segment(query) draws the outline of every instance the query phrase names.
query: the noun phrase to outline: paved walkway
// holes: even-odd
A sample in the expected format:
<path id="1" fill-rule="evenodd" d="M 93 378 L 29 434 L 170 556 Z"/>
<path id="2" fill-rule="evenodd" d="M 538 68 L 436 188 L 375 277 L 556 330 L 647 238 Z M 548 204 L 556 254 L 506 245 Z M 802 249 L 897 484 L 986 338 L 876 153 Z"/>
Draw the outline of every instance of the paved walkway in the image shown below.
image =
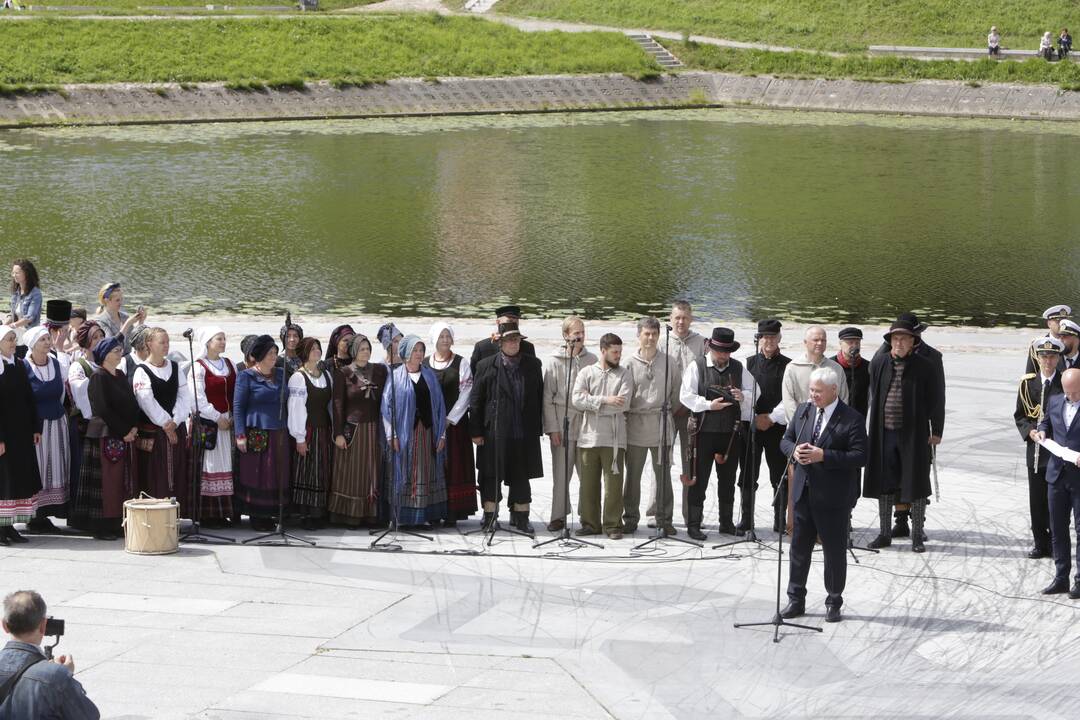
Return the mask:
<path id="1" fill-rule="evenodd" d="M 941 453 L 941 499 L 929 507 L 927 554 L 912 554 L 906 541 L 850 564 L 844 623 L 824 625 L 821 561 L 812 568 L 806 623 L 825 632 L 789 630 L 774 645 L 771 629 L 735 630 L 732 622 L 768 621 L 775 603 L 776 556 L 771 549 L 700 550 L 674 544 L 640 554 L 631 549 L 646 533 L 582 551 L 551 545 L 537 551 L 523 538 L 499 537 L 492 548 L 460 532 L 477 527 L 476 519 L 426 540 L 402 539 L 400 553 L 369 553 L 367 534 L 332 529 L 313 534 L 320 547 L 185 546 L 177 556 L 144 557 L 123 553 L 119 543 L 36 537 L 27 545 L 0 549 L 0 591 L 33 586 L 45 593 L 51 613 L 68 621 L 61 650 L 75 655 L 80 679 L 109 719 L 294 720 L 298 718 L 544 719 L 763 718 L 1035 717 L 1053 719 L 1073 717 L 1075 679 L 1080 669 L 1080 602 L 1038 595 L 1051 576 L 1050 560 L 1027 561 L 1027 499 L 1022 447 L 1010 418 L 1025 344 L 1034 331 L 970 331 L 930 328 L 926 338 L 945 352 L 950 406 Z M 525 329 L 544 356 L 557 347 L 557 321 L 527 321 Z M 875 532 L 876 508 L 864 499 L 855 512 L 856 538 L 865 543 Z M 242 321 L 223 320 L 233 347 L 241 331 L 277 330 L 280 320 Z M 533 523 L 542 522 L 550 505 L 550 481 L 537 480 L 534 487 Z M 487 321 L 455 322 L 462 349 L 487 332 Z M 588 323 L 591 339 L 608 330 L 633 337 L 629 323 Z M 767 503 L 759 499 L 757 522 L 763 540 L 772 543 Z M 315 335 L 326 336 L 333 318 L 298 318 Z M 785 326 L 785 353 L 795 352 L 802 329 Z M 710 491 L 710 542 L 729 540 L 715 533 L 715 495 Z M 399 327 L 426 335 L 428 321 L 405 319 Z M 164 324 L 176 334 L 191 322 L 177 318 Z M 736 323 L 737 336 L 748 338 L 754 328 Z M 355 321 L 374 328 L 377 318 Z"/>

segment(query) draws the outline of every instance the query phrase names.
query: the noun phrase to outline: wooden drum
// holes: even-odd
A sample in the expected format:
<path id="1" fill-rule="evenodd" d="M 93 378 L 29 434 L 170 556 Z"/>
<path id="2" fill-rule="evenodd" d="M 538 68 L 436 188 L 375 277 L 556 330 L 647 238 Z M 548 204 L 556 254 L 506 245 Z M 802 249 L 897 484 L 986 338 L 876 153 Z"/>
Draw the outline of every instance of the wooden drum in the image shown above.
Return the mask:
<path id="1" fill-rule="evenodd" d="M 158 555 L 176 553 L 178 549 L 179 539 L 178 504 L 175 500 L 159 499 L 146 497 L 124 501 L 125 550 L 129 553 L 147 555 Z"/>

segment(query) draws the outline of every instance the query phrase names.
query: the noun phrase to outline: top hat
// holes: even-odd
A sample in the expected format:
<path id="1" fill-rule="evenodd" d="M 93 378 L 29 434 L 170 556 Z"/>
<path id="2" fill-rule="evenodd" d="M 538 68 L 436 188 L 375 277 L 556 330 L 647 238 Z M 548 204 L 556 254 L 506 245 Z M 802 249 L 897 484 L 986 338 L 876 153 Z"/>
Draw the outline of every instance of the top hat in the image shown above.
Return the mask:
<path id="1" fill-rule="evenodd" d="M 501 317 L 510 317 L 520 319 L 522 315 L 520 307 L 516 305 L 507 305 L 499 307 L 495 311 L 496 318 Z"/>
<path id="2" fill-rule="evenodd" d="M 706 342 L 708 349 L 726 352 L 734 352 L 740 347 L 740 343 L 734 340 L 734 332 L 731 328 L 717 327 L 713 329 L 711 337 Z"/>
<path id="3" fill-rule="evenodd" d="M 46 303 L 46 326 L 58 327 L 69 324 L 73 307 L 71 302 L 66 300 L 48 300 Z"/>

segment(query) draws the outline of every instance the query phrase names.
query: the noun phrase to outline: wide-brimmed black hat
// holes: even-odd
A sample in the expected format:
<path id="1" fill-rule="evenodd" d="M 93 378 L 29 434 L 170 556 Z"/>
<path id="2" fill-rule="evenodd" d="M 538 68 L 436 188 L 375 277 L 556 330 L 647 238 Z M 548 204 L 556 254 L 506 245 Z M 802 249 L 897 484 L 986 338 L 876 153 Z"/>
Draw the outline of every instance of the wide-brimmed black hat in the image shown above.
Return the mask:
<path id="1" fill-rule="evenodd" d="M 776 319 L 767 319 L 758 321 L 758 336 L 777 335 L 781 333 L 782 323 Z"/>
<path id="2" fill-rule="evenodd" d="M 928 325 L 925 323 L 920 321 L 916 314 L 909 312 L 903 313 L 898 317 L 898 320 L 902 320 L 910 322 L 914 328 L 914 332 L 917 336 L 922 334 L 927 329 Z"/>
<path id="3" fill-rule="evenodd" d="M 901 315 L 901 316 L 891 324 L 889 332 L 885 333 L 883 336 L 886 342 L 891 342 L 891 337 L 894 332 L 898 332 L 904 334 L 908 334 L 918 339 L 920 331 L 918 321 L 909 314 Z"/>
<path id="4" fill-rule="evenodd" d="M 521 333 L 517 322 L 505 322 L 498 325 L 498 332 L 500 340 L 510 337 L 517 337 L 523 340 L 527 338 Z"/>
<path id="5" fill-rule="evenodd" d="M 46 303 L 46 326 L 58 327 L 69 324 L 73 307 L 71 302 L 66 300 L 48 300 Z"/>
<path id="6" fill-rule="evenodd" d="M 864 336 L 862 330 L 856 327 L 846 327 L 839 331 L 838 336 L 839 340 L 856 339 L 863 339 Z"/>
<path id="7" fill-rule="evenodd" d="M 495 311 L 495 318 L 504 317 L 512 317 L 518 319 L 522 318 L 522 312 L 520 307 L 516 305 L 507 305 L 499 307 Z"/>
<path id="8" fill-rule="evenodd" d="M 711 337 L 706 342 L 707 347 L 712 350 L 727 352 L 733 352 L 739 349 L 740 343 L 734 340 L 734 330 L 724 327 L 718 327 L 713 329 Z"/>

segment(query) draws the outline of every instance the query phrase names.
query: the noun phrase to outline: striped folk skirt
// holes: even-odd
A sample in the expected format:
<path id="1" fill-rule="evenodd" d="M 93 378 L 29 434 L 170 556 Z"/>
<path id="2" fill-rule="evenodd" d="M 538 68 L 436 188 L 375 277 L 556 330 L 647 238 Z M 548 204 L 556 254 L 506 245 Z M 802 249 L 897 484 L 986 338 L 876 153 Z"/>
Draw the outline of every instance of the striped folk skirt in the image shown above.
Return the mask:
<path id="1" fill-rule="evenodd" d="M 136 495 L 136 484 L 133 470 L 135 465 L 134 456 L 136 451 L 126 442 L 123 455 L 115 462 L 107 459 L 104 449 L 107 438 L 84 438 L 82 442 L 82 454 L 78 481 L 72 489 L 67 523 L 69 527 L 95 532 L 101 530 L 119 530 L 123 512 L 123 503 Z"/>
<path id="2" fill-rule="evenodd" d="M 269 517 L 278 515 L 279 493 L 286 491 L 290 478 L 290 440 L 287 430 L 267 430 L 269 437 L 267 448 L 261 452 L 255 452 L 250 449 L 238 455 L 234 502 L 237 512 L 247 514 L 252 517 Z"/>
<path id="3" fill-rule="evenodd" d="M 327 513 L 327 500 L 331 477 L 331 428 L 313 428 L 309 430 L 307 444 L 308 450 L 305 456 L 295 455 L 292 488 L 293 512 L 311 518 L 321 518 Z"/>
<path id="4" fill-rule="evenodd" d="M 141 490 L 156 498 L 176 498 L 179 504 L 179 518 L 190 518 L 191 496 L 190 498 L 191 484 L 187 431 L 185 426 L 179 426 L 176 431 L 179 440 L 176 445 L 170 444 L 165 432 L 160 428 L 155 428 L 153 434 L 153 448 L 148 451 L 140 447 L 139 441 L 136 441 L 136 450 L 139 484 Z M 145 431 L 140 427 L 140 441 Z"/>
<path id="5" fill-rule="evenodd" d="M 448 511 L 448 519 L 459 520 L 466 519 L 477 511 L 477 487 L 474 463 L 473 446 L 468 429 L 468 415 L 456 425 L 447 425 L 446 467 L 445 472 L 447 489 Z"/>
<path id="6" fill-rule="evenodd" d="M 200 495 L 200 506 L 201 511 L 200 520 L 223 520 L 231 517 L 233 513 L 234 476 L 233 469 L 233 458 L 235 453 L 232 430 L 223 430 L 219 428 L 217 432 L 216 444 L 214 449 L 208 451 L 196 446 L 192 453 L 192 462 L 201 469 Z"/>
<path id="7" fill-rule="evenodd" d="M 447 518 L 447 495 L 445 483 L 438 483 L 436 467 L 435 439 L 431 428 L 427 428 L 421 423 L 417 423 L 413 431 L 411 461 L 410 468 L 400 495 L 398 521 L 399 525 L 417 525 L 427 522 L 435 522 Z"/>
<path id="8" fill-rule="evenodd" d="M 329 491 L 328 508 L 331 522 L 351 524 L 376 521 L 378 514 L 378 490 L 383 467 L 379 438 L 378 420 L 358 425 L 351 442 L 344 450 L 334 447 L 334 458 Z"/>
<path id="9" fill-rule="evenodd" d="M 68 501 L 70 485 L 71 461 L 71 452 L 69 438 L 69 419 L 65 416 L 58 419 L 44 421 L 41 440 L 35 449 L 42 482 L 42 489 L 37 496 L 36 503 L 38 509 L 62 506 Z"/>

